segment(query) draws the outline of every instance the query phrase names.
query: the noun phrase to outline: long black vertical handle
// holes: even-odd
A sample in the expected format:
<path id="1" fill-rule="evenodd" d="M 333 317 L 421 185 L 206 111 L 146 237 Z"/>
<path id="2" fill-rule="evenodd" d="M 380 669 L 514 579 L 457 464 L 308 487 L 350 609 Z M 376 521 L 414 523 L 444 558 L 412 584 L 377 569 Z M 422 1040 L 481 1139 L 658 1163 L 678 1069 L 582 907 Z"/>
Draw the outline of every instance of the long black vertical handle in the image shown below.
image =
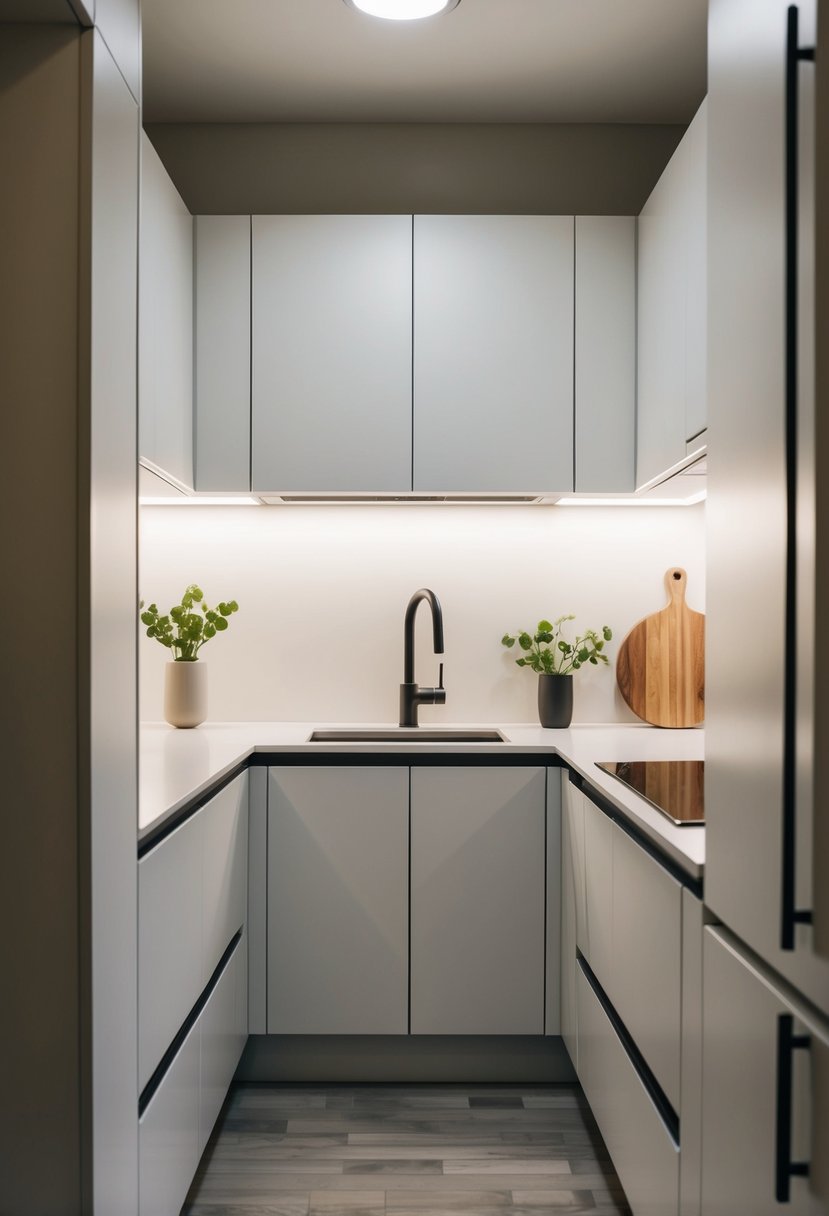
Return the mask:
<path id="1" fill-rule="evenodd" d="M 785 569 L 786 601 L 784 635 L 784 716 L 781 917 L 781 949 L 794 950 L 796 923 L 812 923 L 812 910 L 797 910 L 795 884 L 796 862 L 796 745 L 797 685 L 796 657 L 797 635 L 797 529 L 798 351 L 798 70 L 801 60 L 815 60 L 814 48 L 800 48 L 798 42 L 798 7 L 792 4 L 787 11 L 785 96 L 786 100 L 785 146 L 785 457 L 786 479 L 786 546 Z"/>
<path id="2" fill-rule="evenodd" d="M 799 1049 L 808 1050 L 810 1046 L 810 1035 L 794 1035 L 794 1020 L 791 1014 L 783 1014 L 778 1017 L 776 1141 L 775 1156 L 775 1196 L 778 1203 L 790 1203 L 790 1181 L 793 1176 L 809 1177 L 809 1163 L 791 1161 L 791 1154 L 793 1072 L 793 1051 Z"/>

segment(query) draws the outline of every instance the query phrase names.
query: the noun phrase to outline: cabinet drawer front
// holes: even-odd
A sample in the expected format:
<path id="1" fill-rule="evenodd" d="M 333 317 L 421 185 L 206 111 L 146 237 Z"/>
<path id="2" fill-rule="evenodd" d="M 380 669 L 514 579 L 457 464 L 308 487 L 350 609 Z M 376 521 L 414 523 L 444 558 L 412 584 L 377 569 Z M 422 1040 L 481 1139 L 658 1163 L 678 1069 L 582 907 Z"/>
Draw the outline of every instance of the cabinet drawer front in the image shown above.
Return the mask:
<path id="1" fill-rule="evenodd" d="M 408 1021 L 408 768 L 272 767 L 269 776 L 268 875 L 268 1032 L 274 1034 L 406 1034 Z"/>
<path id="2" fill-rule="evenodd" d="M 613 825 L 613 966 L 608 980 L 598 976 L 624 1023 L 675 1110 L 679 1112 L 680 1094 L 682 887 L 617 825 Z"/>
<path id="3" fill-rule="evenodd" d="M 144 1087 L 202 991 L 202 818 L 196 814 L 138 862 L 139 940 L 138 978 L 139 1064 L 139 1090 Z"/>
<path id="4" fill-rule="evenodd" d="M 584 923 L 579 947 L 604 988 L 611 990 L 611 975 L 614 964 L 613 923 L 613 822 L 587 797 L 583 797 L 584 830 Z"/>
<path id="5" fill-rule="evenodd" d="M 246 1009 L 240 1000 L 240 986 L 242 977 L 247 973 L 244 964 L 247 948 L 247 939 L 243 936 L 238 943 L 225 968 L 200 1017 L 201 1048 L 198 1152 L 202 1154 L 224 1100 L 246 1040 Z"/>
<path id="6" fill-rule="evenodd" d="M 668 1132 L 582 969 L 578 965 L 576 978 L 578 999 L 579 1073 L 581 1082 L 633 1211 L 639 1216 L 674 1216 L 678 1212 L 679 1149 Z"/>
<path id="7" fill-rule="evenodd" d="M 198 813 L 203 822 L 202 987 L 207 983 L 233 936 L 245 924 L 247 907 L 247 885 L 248 773 L 244 772 L 224 789 Z"/>
<path id="8" fill-rule="evenodd" d="M 541 769 L 459 768 L 414 768 L 412 772 L 412 820 L 411 1030 L 413 1034 L 543 1034 L 544 1025 L 545 770 Z"/>
<path id="9" fill-rule="evenodd" d="M 190 1032 L 139 1122 L 139 1216 L 171 1216 L 181 1208 L 197 1166 L 199 1155 L 198 1132 L 198 1104 L 200 1043 L 199 1022 Z"/>

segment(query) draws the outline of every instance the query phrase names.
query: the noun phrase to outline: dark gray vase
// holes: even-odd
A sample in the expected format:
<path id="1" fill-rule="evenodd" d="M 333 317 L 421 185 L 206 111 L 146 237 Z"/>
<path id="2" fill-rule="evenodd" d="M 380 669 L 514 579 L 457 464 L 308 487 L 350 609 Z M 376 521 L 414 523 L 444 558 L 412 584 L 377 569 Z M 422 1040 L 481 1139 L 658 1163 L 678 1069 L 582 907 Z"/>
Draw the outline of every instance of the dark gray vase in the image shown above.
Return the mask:
<path id="1" fill-rule="evenodd" d="M 573 708 L 573 675 L 555 675 L 539 674 L 538 679 L 538 712 L 541 725 L 546 728 L 567 728 L 571 723 Z"/>

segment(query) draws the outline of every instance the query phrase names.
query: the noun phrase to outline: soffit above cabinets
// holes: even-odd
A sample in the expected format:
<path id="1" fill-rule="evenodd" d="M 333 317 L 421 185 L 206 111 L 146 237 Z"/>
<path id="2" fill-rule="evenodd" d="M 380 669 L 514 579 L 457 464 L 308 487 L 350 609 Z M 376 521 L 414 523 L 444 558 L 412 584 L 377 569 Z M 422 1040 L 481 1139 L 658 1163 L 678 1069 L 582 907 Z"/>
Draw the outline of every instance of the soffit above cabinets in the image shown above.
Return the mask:
<path id="1" fill-rule="evenodd" d="M 366 17 L 337 0 L 236 0 L 232 7 L 222 0 L 143 0 L 144 118 L 147 122 L 225 122 L 688 123 L 706 91 L 706 0 L 463 0 L 454 11 L 422 22 L 400 23 Z"/>

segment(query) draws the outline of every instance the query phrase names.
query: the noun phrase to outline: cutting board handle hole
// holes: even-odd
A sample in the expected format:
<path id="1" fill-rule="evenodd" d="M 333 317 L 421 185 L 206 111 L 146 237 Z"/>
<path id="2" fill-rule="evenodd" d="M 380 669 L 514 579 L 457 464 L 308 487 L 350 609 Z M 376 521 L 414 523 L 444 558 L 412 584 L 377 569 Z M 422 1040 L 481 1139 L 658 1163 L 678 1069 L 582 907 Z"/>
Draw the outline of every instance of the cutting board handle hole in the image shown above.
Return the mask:
<path id="1" fill-rule="evenodd" d="M 676 570 L 673 572 L 673 576 L 674 580 L 678 580 L 682 577 L 680 572 Z"/>

